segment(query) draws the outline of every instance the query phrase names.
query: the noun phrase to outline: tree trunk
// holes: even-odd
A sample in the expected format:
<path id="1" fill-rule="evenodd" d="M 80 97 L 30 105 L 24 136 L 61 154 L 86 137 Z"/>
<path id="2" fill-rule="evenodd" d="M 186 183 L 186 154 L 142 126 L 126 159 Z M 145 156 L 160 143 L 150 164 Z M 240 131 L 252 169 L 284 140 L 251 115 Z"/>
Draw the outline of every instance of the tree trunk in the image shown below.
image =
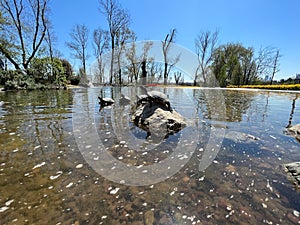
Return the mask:
<path id="1" fill-rule="evenodd" d="M 164 66 L 164 85 L 168 84 L 167 83 L 168 75 L 167 67 L 168 69 L 168 63 L 165 63 Z"/>
<path id="2" fill-rule="evenodd" d="M 111 51 L 112 49 L 111 53 L 111 57 L 110 68 L 110 78 L 109 83 L 112 84 L 113 82 L 113 72 L 114 68 L 113 63 L 114 65 L 114 46 L 115 48 L 114 41 L 114 36 L 111 36 L 111 46 L 112 44 L 111 48 L 112 46 Z"/>
<path id="3" fill-rule="evenodd" d="M 143 61 L 141 66 L 142 72 L 142 84 L 145 85 L 146 83 L 147 72 L 146 69 L 146 61 Z"/>

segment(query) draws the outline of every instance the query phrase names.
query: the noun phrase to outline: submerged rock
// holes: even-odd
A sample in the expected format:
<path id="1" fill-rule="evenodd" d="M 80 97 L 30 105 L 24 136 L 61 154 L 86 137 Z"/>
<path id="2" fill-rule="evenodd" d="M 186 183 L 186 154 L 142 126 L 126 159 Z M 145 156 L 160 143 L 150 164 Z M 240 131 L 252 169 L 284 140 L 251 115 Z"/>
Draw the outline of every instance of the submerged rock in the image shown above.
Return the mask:
<path id="1" fill-rule="evenodd" d="M 153 225 L 154 223 L 154 212 L 152 211 L 147 211 L 144 215 L 144 224 L 147 225 Z"/>
<path id="2" fill-rule="evenodd" d="M 288 130 L 289 134 L 293 136 L 299 141 L 300 141 L 300 124 L 298 124 L 293 126 L 292 126 L 288 128 Z"/>
<path id="3" fill-rule="evenodd" d="M 148 133 L 147 137 L 151 137 L 152 140 L 160 140 L 168 136 L 168 135 L 176 133 L 182 129 L 187 125 L 184 118 L 179 113 L 174 110 L 170 111 L 162 108 L 161 105 L 157 104 L 150 103 L 146 103 L 138 108 L 132 116 L 132 120 L 134 124 L 144 130 Z"/>
<path id="4" fill-rule="evenodd" d="M 297 188 L 300 188 L 300 162 L 295 162 L 291 163 L 282 165 L 284 166 L 284 169 L 288 176 L 288 179 L 292 181 L 295 185 L 296 183 Z"/>

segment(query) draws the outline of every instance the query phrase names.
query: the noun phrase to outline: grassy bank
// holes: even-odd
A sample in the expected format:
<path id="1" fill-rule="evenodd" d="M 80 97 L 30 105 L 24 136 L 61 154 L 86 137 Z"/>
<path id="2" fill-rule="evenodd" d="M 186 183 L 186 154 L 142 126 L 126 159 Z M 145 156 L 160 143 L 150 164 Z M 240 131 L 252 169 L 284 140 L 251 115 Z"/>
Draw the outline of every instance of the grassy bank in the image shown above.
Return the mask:
<path id="1" fill-rule="evenodd" d="M 300 90 L 300 84 L 276 84 L 272 85 L 250 85 L 234 86 L 232 85 L 227 87 L 230 88 L 244 88 L 261 89 L 278 90 Z"/>

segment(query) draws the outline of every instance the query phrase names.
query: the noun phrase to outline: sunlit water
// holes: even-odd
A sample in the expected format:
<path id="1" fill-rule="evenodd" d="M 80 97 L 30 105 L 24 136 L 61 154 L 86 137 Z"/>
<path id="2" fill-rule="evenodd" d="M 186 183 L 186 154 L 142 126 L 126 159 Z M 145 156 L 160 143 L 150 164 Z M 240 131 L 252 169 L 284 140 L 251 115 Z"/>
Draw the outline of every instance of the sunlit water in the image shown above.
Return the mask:
<path id="1" fill-rule="evenodd" d="M 130 121 L 130 115 L 133 109 L 130 105 L 120 109 L 118 105 L 101 109 L 97 103 L 97 95 L 116 98 L 122 93 L 134 99 L 139 90 L 135 88 L 105 88 L 76 89 L 63 91 L 29 92 L 12 92 L 0 93 L 0 101 L 5 102 L 0 108 L 0 224 L 176 224 L 300 224 L 300 195 L 296 188 L 287 178 L 282 168 L 283 164 L 300 160 L 300 143 L 286 133 L 286 126 L 300 123 L 300 93 L 207 89 L 173 88 L 159 89 L 169 95 L 173 108 L 187 118 L 188 126 L 180 132 L 156 143 L 146 140 L 146 133 L 133 125 Z M 71 121 L 80 114 L 84 115 L 86 108 L 90 108 L 91 117 L 103 149 L 120 162 L 140 168 L 158 164 L 171 157 L 177 146 L 184 142 L 185 136 L 192 147 L 195 142 L 195 147 L 183 166 L 174 175 L 153 184 L 130 186 L 126 185 L 127 177 L 117 182 L 99 174 L 94 166 L 102 162 L 94 148 L 89 151 L 94 154 L 94 164 L 88 163 L 78 144 L 73 128 L 86 120 Z M 148 178 L 145 170 L 145 177 L 137 180 L 145 182 Z M 117 177 L 116 168 L 110 168 L 112 173 Z M 89 143 L 84 143 L 90 148 Z"/>

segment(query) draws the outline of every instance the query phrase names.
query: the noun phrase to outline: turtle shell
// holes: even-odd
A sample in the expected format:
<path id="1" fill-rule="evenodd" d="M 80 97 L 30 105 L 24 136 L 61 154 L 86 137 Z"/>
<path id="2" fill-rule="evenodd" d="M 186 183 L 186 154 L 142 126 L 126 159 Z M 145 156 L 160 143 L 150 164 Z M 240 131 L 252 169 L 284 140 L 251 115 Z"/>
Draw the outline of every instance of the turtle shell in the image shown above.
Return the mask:
<path id="1" fill-rule="evenodd" d="M 152 98 L 152 99 L 156 101 L 169 102 L 169 100 L 167 96 L 168 95 L 166 95 L 163 93 L 159 91 L 150 91 L 146 93 L 148 94 L 147 95 Z"/>

